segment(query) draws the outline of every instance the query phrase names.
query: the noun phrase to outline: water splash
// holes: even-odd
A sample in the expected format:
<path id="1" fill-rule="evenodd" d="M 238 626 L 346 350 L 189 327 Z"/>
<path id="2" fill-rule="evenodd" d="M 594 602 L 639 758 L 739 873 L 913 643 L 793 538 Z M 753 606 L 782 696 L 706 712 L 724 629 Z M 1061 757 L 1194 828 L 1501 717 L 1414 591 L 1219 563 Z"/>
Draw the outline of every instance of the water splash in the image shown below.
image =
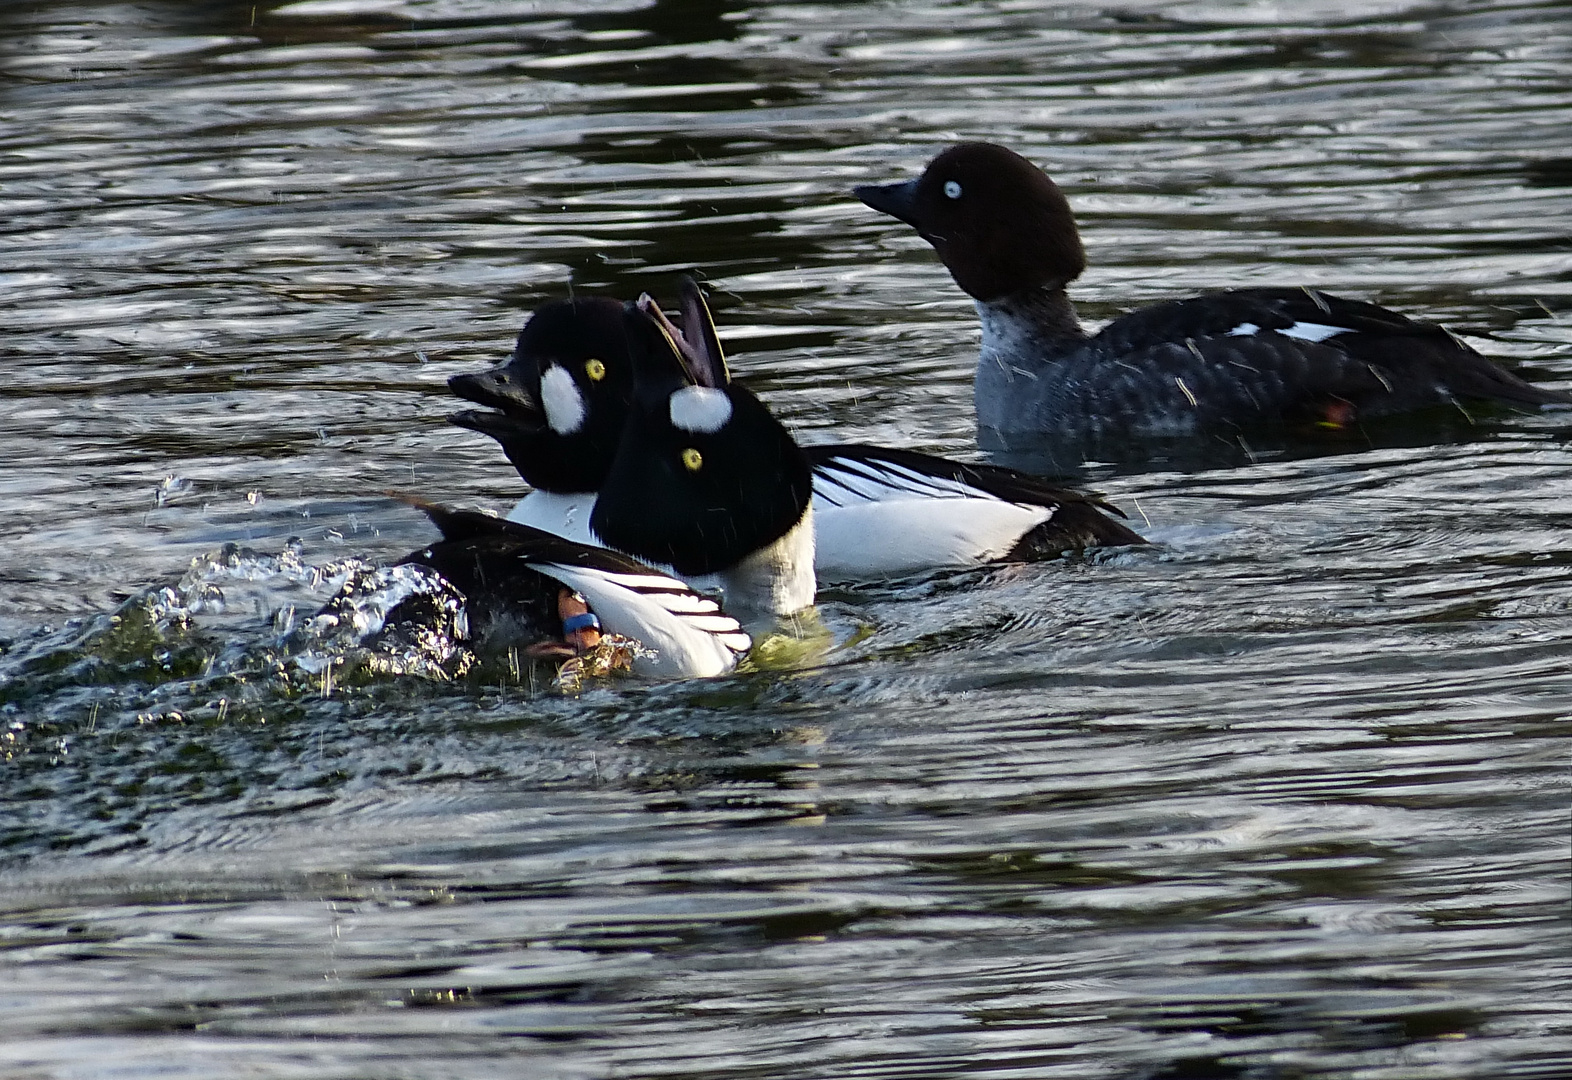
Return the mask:
<path id="1" fill-rule="evenodd" d="M 0 659 L 0 709 L 9 724 L 0 739 L 0 754 L 11 756 L 38 743 L 33 734 L 55 731 L 60 713 L 85 699 L 95 725 L 107 706 L 135 711 L 137 723 L 180 721 L 202 713 L 228 715 L 241 701 L 262 709 L 312 693 L 330 697 L 335 688 L 404 675 L 449 683 L 474 669 L 463 596 L 436 573 L 419 566 L 377 566 L 355 556 L 314 565 L 303 558 L 300 541 L 292 539 L 276 554 L 260 553 L 232 544 L 196 557 L 178 581 L 132 596 L 111 613 L 38 630 L 32 638 L 9 643 Z"/>
<path id="2" fill-rule="evenodd" d="M 465 596 L 434 571 L 420 565 L 371 566 L 353 559 L 335 565 L 354 564 L 340 580 L 339 588 L 323 607 L 287 635 L 287 644 L 300 647 L 290 660 L 297 670 L 322 677 L 325 688 L 337 667 L 341 678 L 359 672 L 369 675 L 415 675 L 445 682 L 469 672 L 477 658 L 464 644 L 470 637 Z"/>

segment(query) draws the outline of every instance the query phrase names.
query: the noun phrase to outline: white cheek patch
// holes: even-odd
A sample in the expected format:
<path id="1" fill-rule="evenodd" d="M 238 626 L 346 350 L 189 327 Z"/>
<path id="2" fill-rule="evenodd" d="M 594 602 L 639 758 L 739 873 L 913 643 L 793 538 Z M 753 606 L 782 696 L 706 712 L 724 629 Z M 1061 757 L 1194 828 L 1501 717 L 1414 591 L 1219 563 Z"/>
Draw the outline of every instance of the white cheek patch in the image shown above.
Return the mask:
<path id="1" fill-rule="evenodd" d="M 1255 323 L 1245 322 L 1228 331 L 1227 336 L 1253 336 L 1259 331 L 1260 327 Z"/>
<path id="2" fill-rule="evenodd" d="M 709 434 L 720 430 L 732 417 L 732 403 L 724 391 L 712 387 L 690 386 L 675 391 L 669 398 L 669 411 L 671 423 L 684 432 Z"/>
<path id="3" fill-rule="evenodd" d="M 585 408 L 582 396 L 571 375 L 562 367 L 553 363 L 541 374 L 541 397 L 548 424 L 555 434 L 566 436 L 578 432 L 585 418 Z"/>
<path id="4" fill-rule="evenodd" d="M 1296 322 L 1289 327 L 1278 331 L 1281 335 L 1313 343 L 1320 342 L 1339 334 L 1353 332 L 1349 328 L 1309 322 Z"/>

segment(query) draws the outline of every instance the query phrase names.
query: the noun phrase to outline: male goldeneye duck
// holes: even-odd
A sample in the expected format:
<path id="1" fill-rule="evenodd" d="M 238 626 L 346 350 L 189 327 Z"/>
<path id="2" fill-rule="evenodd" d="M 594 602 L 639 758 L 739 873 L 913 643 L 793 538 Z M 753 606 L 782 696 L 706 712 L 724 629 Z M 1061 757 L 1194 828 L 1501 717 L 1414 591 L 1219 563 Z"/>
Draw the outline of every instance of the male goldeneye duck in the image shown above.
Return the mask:
<path id="1" fill-rule="evenodd" d="M 642 303 L 662 348 L 631 353 L 631 394 L 618 442 L 590 515 L 590 531 L 606 545 L 586 544 L 514 522 L 423 506 L 445 537 L 405 560 L 433 568 L 464 595 L 471 632 L 491 647 L 550 635 L 553 626 L 568 643 L 586 629 L 634 639 L 654 655 L 636 660 L 634 669 L 657 675 L 712 675 L 728 670 L 751 645 L 741 619 L 769 624 L 812 607 L 815 591 L 810 465 L 788 433 L 747 389 L 727 384 L 701 354 L 680 355 L 657 321 L 665 318 L 647 297 Z M 699 589 L 723 592 L 725 611 Z"/>
<path id="2" fill-rule="evenodd" d="M 939 153 L 915 181 L 853 189 L 865 204 L 909 224 L 932 245 L 958 285 L 976 301 L 983 332 L 975 386 L 977 421 L 987 443 L 1021 446 L 1099 435 L 1175 435 L 1267 423 L 1335 426 L 1474 398 L 1524 406 L 1572 402 L 1568 395 L 1530 384 L 1494 364 L 1438 326 L 1416 321 L 1384 308 L 1307 289 L 1269 288 L 1230 291 L 1156 304 L 1118 318 L 1094 335 L 1086 335 L 1064 290 L 1085 268 L 1084 252 L 1068 202 L 1058 187 L 1035 165 L 1006 148 L 986 143 L 961 143 Z"/>
<path id="3" fill-rule="evenodd" d="M 633 389 L 632 355 L 667 347 L 660 330 L 650 320 L 619 300 L 603 297 L 577 297 L 547 302 L 534 312 L 522 330 L 509 360 L 490 371 L 452 377 L 448 386 L 458 396 L 485 408 L 458 412 L 449 417 L 451 423 L 493 436 L 533 491 L 510 512 L 509 519 L 587 543 L 596 543 L 587 526 L 596 491 L 604 480 L 621 436 Z"/>
<path id="4" fill-rule="evenodd" d="M 727 610 L 749 623 L 792 615 L 812 606 L 816 590 L 812 471 L 808 460 L 789 433 L 749 389 L 731 382 L 715 342 L 696 348 L 682 338 L 652 299 L 643 295 L 637 307 L 665 332 L 669 348 L 633 351 L 634 392 L 617 451 L 598 494 L 590 520 L 591 532 L 607 545 L 667 567 L 696 587 L 721 590 Z M 696 285 L 686 281 L 683 296 L 684 317 L 692 327 L 703 304 Z"/>
<path id="5" fill-rule="evenodd" d="M 858 444 L 833 444 L 802 448 L 812 467 L 816 570 L 820 578 L 843 581 L 896 576 L 994 561 L 1047 558 L 1081 547 L 1144 543 L 1141 537 L 1106 514 L 1112 509 L 1098 499 L 1010 469 L 956 462 L 930 455 Z M 520 409 L 498 404 L 501 414 L 460 414 L 463 424 L 497 438 L 526 481 L 542 473 L 534 458 L 571 455 L 585 487 L 574 506 L 594 501 L 593 491 L 610 468 L 610 457 L 560 439 L 557 447 Z M 690 364 L 711 372 L 720 385 L 733 386 L 707 305 L 695 284 L 683 284 L 683 328 L 666 323 L 668 335 Z M 609 349 L 595 325 L 585 325 L 584 338 L 598 337 L 596 349 L 565 342 L 574 335 L 567 327 L 552 354 L 586 355 L 591 350 L 607 365 L 606 385 L 627 385 L 635 358 L 662 355 L 637 333 L 619 337 L 628 349 Z M 508 516 L 593 542 L 605 542 L 593 531 L 574 532 L 565 527 L 556 502 L 542 502 L 540 492 L 531 492 Z M 610 427 L 626 416 L 625 398 L 601 394 L 589 406 L 599 427 Z M 455 381 L 455 391 L 479 404 L 496 402 Z M 524 350 L 522 345 L 503 373 L 535 354 Z M 570 524 L 582 531 L 589 515 L 580 513 Z M 509 385 L 525 385 L 526 376 L 507 374 Z"/>

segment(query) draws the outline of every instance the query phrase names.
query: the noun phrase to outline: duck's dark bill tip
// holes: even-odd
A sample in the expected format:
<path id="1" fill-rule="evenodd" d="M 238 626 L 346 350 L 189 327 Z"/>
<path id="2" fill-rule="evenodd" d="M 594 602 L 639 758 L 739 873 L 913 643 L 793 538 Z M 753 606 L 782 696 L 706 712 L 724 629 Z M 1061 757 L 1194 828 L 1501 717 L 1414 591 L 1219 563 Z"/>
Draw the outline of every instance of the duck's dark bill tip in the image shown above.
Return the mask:
<path id="1" fill-rule="evenodd" d="M 674 349 L 679 349 L 683 334 L 668 317 L 649 293 L 645 292 L 640 294 L 635 303 L 635 308 L 643 315 L 660 328 L 670 341 Z"/>
<path id="2" fill-rule="evenodd" d="M 686 354 L 694 380 L 699 385 L 718 389 L 730 383 L 729 372 L 709 308 L 703 292 L 697 281 L 691 277 L 683 276 L 680 286 L 680 308 L 682 313 L 684 333 L 689 348 Z"/>
<path id="3" fill-rule="evenodd" d="M 648 293 L 642 293 L 636 303 L 637 308 L 659 328 L 664 335 L 687 379 L 697 385 L 708 385 L 702 380 L 706 363 L 700 351 L 689 338 L 682 328 L 677 327 Z"/>
<path id="4" fill-rule="evenodd" d="M 867 205 L 876 210 L 896 218 L 909 225 L 915 226 L 914 221 L 917 181 L 885 185 L 860 185 L 853 188 L 853 194 Z"/>
<path id="5" fill-rule="evenodd" d="M 488 410 L 462 410 L 451 414 L 447 418 L 448 422 L 457 426 L 486 434 L 498 439 L 534 434 L 538 433 L 543 426 L 538 422 L 532 422 L 528 419 Z"/>

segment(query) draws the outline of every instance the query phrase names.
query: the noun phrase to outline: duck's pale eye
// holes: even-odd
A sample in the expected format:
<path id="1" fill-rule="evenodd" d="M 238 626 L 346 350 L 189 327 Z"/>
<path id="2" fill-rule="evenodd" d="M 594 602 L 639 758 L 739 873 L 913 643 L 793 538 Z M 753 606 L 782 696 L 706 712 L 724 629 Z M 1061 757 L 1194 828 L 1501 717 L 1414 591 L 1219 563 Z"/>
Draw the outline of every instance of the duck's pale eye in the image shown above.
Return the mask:
<path id="1" fill-rule="evenodd" d="M 597 358 L 590 358 L 585 363 L 584 369 L 587 376 L 592 382 L 599 382 L 606 376 L 606 367 L 603 361 Z"/>
<path id="2" fill-rule="evenodd" d="M 692 472 L 697 472 L 702 468 L 703 462 L 702 455 L 697 449 L 691 448 L 686 448 L 681 453 L 681 459 L 686 469 Z"/>
<path id="3" fill-rule="evenodd" d="M 945 182 L 943 189 L 945 195 L 950 199 L 959 199 L 962 194 L 962 187 L 956 180 L 950 180 Z"/>

